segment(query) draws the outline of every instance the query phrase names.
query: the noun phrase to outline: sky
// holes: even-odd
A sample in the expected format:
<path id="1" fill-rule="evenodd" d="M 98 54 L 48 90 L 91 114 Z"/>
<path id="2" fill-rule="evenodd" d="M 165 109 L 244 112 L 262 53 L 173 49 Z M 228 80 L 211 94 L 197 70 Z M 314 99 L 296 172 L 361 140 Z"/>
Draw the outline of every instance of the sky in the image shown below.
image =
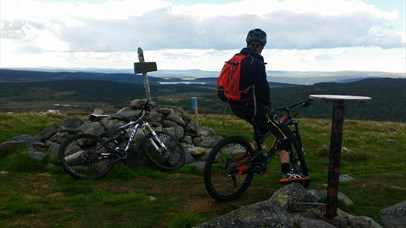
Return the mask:
<path id="1" fill-rule="evenodd" d="M 375 71 L 406 73 L 405 32 L 406 8 L 404 0 L 224 0 L 31 0 L 0 0 L 0 24 L 1 28 L 0 49 L 0 68 L 85 68 L 132 69 L 134 62 L 138 62 L 137 48 L 141 47 L 144 51 L 145 61 L 156 62 L 159 70 L 178 70 L 197 69 L 211 71 L 220 71 L 223 63 L 246 46 L 245 39 L 249 29 L 260 28 L 267 33 L 268 41 L 262 54 L 267 62 L 267 70 L 284 71 Z"/>

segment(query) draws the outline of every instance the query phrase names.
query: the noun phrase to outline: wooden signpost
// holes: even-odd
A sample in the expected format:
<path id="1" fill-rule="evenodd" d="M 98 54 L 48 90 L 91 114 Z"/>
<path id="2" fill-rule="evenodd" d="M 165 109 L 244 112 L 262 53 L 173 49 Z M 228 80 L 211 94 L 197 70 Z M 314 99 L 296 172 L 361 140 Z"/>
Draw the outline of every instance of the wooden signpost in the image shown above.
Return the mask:
<path id="1" fill-rule="evenodd" d="M 142 73 L 143 80 L 144 84 L 144 88 L 146 92 L 146 96 L 149 103 L 152 103 L 152 99 L 150 91 L 149 83 L 147 75 L 147 72 L 157 71 L 157 66 L 156 62 L 145 62 L 143 52 L 143 51 L 139 46 L 138 51 L 138 55 L 139 61 L 138 63 L 134 63 L 134 72 L 135 74 L 140 73 Z"/>

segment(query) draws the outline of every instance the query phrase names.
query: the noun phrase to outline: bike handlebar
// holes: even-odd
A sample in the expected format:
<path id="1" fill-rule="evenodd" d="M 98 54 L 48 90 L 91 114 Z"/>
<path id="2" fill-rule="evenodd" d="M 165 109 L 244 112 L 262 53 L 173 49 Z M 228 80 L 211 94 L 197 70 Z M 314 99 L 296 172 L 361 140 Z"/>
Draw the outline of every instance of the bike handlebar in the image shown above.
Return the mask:
<path id="1" fill-rule="evenodd" d="M 296 103 L 282 108 L 274 109 L 274 111 L 285 111 L 290 110 L 290 109 L 300 105 L 303 107 L 307 107 L 312 103 L 310 102 L 314 100 L 312 99 L 307 99 L 307 100 L 299 102 L 300 103 Z"/>

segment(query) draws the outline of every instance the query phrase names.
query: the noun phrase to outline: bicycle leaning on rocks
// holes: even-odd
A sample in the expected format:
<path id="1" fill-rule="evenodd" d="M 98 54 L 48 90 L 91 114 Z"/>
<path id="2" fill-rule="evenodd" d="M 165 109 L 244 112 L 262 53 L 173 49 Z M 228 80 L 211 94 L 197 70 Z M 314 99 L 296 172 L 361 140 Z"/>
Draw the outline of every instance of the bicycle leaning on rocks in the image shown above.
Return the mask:
<path id="1" fill-rule="evenodd" d="M 181 144 L 172 136 L 162 131 L 155 131 L 146 120 L 146 116 L 151 109 L 151 105 L 147 102 L 142 105 L 140 113 L 133 118 L 130 122 L 113 129 L 108 129 L 101 120 L 110 116 L 106 115 L 90 115 L 89 120 L 100 123 L 106 132 L 98 136 L 91 134 L 79 134 L 71 136 L 62 143 L 59 149 L 59 158 L 62 168 L 70 175 L 76 178 L 85 179 L 99 179 L 107 175 L 116 162 L 123 161 L 127 158 L 129 150 L 138 130 L 144 130 L 148 132 L 144 138 L 141 144 L 142 149 L 146 157 L 153 165 L 162 170 L 167 171 L 179 169 L 185 164 L 185 151 Z"/>
<path id="2" fill-rule="evenodd" d="M 276 154 L 279 141 L 275 139 L 270 150 L 266 153 L 254 151 L 250 143 L 246 139 L 239 136 L 231 136 L 222 140 L 214 146 L 207 159 L 205 164 L 204 181 L 206 189 L 211 197 L 219 201 L 228 201 L 236 199 L 242 195 L 248 188 L 255 174 L 264 174 L 268 165 L 272 160 Z M 293 118 L 299 111 L 294 114 L 291 110 L 296 107 L 309 107 L 311 100 L 307 100 L 279 109 L 274 109 L 275 112 L 284 112 L 280 119 L 281 122 L 291 128 L 293 136 L 291 150 L 289 154 L 290 165 L 294 172 L 303 175 L 308 176 L 308 169 L 305 160 L 299 129 L 299 121 Z M 308 187 L 309 181 L 300 182 L 303 186 Z M 258 145 L 260 149 L 262 145 Z"/>

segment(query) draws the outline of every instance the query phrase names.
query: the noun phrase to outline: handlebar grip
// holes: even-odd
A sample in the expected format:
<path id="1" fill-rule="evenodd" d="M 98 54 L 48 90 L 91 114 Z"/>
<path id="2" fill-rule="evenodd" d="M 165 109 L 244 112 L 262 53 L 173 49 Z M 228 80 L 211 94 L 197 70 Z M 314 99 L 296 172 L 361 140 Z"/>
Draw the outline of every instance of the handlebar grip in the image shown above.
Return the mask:
<path id="1" fill-rule="evenodd" d="M 302 105 L 304 107 L 309 107 L 307 106 L 311 105 L 311 101 L 313 101 L 313 99 L 309 99 L 305 101 Z"/>

